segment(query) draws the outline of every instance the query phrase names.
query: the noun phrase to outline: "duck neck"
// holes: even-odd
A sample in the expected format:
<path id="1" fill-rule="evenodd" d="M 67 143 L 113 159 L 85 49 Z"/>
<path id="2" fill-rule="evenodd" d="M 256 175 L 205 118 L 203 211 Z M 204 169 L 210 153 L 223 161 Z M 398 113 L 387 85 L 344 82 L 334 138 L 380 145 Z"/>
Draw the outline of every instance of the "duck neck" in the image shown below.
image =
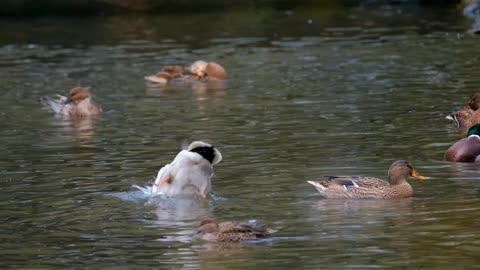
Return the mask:
<path id="1" fill-rule="evenodd" d="M 402 184 L 407 183 L 408 176 L 402 176 L 390 173 L 389 172 L 388 178 L 388 182 L 389 180 L 390 185 L 398 185 Z"/>

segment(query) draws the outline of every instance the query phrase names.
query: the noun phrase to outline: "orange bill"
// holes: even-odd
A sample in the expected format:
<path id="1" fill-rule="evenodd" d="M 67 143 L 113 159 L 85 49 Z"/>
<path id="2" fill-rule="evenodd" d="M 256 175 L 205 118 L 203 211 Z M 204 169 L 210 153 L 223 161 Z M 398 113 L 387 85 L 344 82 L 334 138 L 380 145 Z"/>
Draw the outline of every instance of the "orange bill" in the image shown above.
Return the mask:
<path id="1" fill-rule="evenodd" d="M 417 171 L 414 169 L 411 174 L 411 176 L 417 179 L 422 180 L 426 180 L 426 177 L 419 175 Z"/>

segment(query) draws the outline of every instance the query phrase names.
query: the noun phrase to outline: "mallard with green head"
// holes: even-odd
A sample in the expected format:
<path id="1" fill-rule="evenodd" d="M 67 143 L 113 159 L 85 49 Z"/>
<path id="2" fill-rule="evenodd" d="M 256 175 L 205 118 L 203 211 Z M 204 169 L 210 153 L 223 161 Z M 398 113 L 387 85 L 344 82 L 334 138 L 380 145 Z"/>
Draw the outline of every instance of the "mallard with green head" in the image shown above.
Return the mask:
<path id="1" fill-rule="evenodd" d="M 388 182 L 379 178 L 355 176 L 331 176 L 315 181 L 307 181 L 317 189 L 323 197 L 328 198 L 364 199 L 393 199 L 411 197 L 414 192 L 412 187 L 407 181 L 410 176 L 424 181 L 426 178 L 418 174 L 414 167 L 410 162 L 403 160 L 396 160 L 390 167 L 388 171 Z"/>
<path id="2" fill-rule="evenodd" d="M 475 124 L 468 130 L 467 137 L 456 142 L 445 152 L 444 156 L 444 160 L 448 161 L 457 162 L 475 162 L 480 161 L 480 124 Z"/>

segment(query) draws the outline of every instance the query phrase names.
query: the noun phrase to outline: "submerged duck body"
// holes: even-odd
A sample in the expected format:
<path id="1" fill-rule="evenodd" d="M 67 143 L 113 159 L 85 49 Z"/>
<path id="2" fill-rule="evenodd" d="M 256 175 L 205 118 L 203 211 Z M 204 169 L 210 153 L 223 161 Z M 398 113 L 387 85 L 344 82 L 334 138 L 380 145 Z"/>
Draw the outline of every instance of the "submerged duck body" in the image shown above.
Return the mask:
<path id="1" fill-rule="evenodd" d="M 178 153 L 174 160 L 160 169 L 158 173 L 154 184 L 152 188 L 152 195 L 160 194 L 166 196 L 191 195 L 198 195 L 205 198 L 211 190 L 211 178 L 213 174 L 213 166 L 222 160 L 222 155 L 214 146 L 204 142 L 196 141 L 190 144 L 187 149 Z"/>
<path id="2" fill-rule="evenodd" d="M 444 156 L 444 160 L 448 161 L 457 162 L 476 162 L 480 161 L 480 124 L 475 124 L 468 130 L 467 137 L 456 142 L 445 152 Z"/>
<path id="3" fill-rule="evenodd" d="M 230 222 L 223 222 L 219 223 L 213 219 L 205 219 L 200 222 L 198 227 L 197 232 L 195 236 L 203 240 L 213 242 L 236 242 L 260 239 L 265 237 L 277 231 L 253 224 L 248 223 Z"/>
<path id="4" fill-rule="evenodd" d="M 164 66 L 158 73 L 144 77 L 149 82 L 160 84 L 177 83 L 182 83 L 203 82 L 225 80 L 227 75 L 225 70 L 222 66 L 217 63 L 213 62 L 207 62 L 199 60 L 186 67 L 177 65 L 171 66 Z"/>
<path id="5" fill-rule="evenodd" d="M 40 101 L 44 106 L 49 108 L 57 114 L 62 116 L 74 118 L 79 117 L 86 117 L 100 114 L 102 110 L 100 106 L 92 100 L 92 96 L 89 88 L 81 87 L 75 87 L 69 91 L 69 92 L 66 96 L 58 95 L 51 97 L 41 97 Z"/>
<path id="6" fill-rule="evenodd" d="M 363 199 L 393 199 L 411 197 L 414 192 L 412 186 L 406 181 L 410 176 L 422 180 L 427 179 L 424 177 L 419 175 L 410 162 L 402 160 L 396 160 L 390 167 L 388 173 L 388 182 L 381 179 L 372 177 L 338 176 L 332 176 L 316 181 L 307 181 L 317 189 L 323 197 L 328 198 Z"/>

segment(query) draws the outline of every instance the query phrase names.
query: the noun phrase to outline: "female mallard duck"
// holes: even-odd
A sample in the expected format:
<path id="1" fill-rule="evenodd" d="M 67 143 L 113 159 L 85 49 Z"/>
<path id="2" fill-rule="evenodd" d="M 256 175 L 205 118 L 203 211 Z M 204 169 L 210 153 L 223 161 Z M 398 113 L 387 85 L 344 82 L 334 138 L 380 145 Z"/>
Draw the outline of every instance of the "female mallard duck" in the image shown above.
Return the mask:
<path id="1" fill-rule="evenodd" d="M 194 82 L 199 81 L 203 82 L 223 80 L 226 79 L 226 72 L 224 68 L 217 63 L 213 62 L 207 62 L 199 60 L 193 63 L 189 67 L 177 66 L 166 66 L 162 68 L 159 72 L 153 75 L 147 76 L 145 78 L 147 81 L 160 84 L 166 84 L 170 82 Z"/>
<path id="2" fill-rule="evenodd" d="M 57 114 L 67 117 L 86 117 L 99 114 L 103 111 L 100 106 L 92 100 L 92 96 L 89 88 L 81 87 L 75 87 L 69 91 L 69 92 L 66 96 L 58 95 L 54 97 L 41 97 L 40 101 L 44 106 L 49 108 Z"/>
<path id="3" fill-rule="evenodd" d="M 456 142 L 446 151 L 444 156 L 444 160 L 448 161 L 459 162 L 475 162 L 480 161 L 480 124 L 475 124 L 468 130 L 467 137 Z"/>
<path id="4" fill-rule="evenodd" d="M 388 182 L 381 179 L 370 177 L 333 176 L 317 181 L 306 181 L 313 185 L 319 191 L 321 195 L 327 198 L 341 198 L 364 199 L 391 199 L 411 197 L 413 194 L 413 189 L 407 181 L 408 177 L 414 177 L 420 180 L 425 180 L 426 178 L 418 174 L 410 162 L 403 160 L 396 160 L 390 167 L 388 171 Z"/>
<path id="5" fill-rule="evenodd" d="M 218 223 L 215 219 L 208 218 L 201 221 L 199 225 L 196 233 L 194 236 L 206 241 L 217 242 L 236 242 L 250 240 L 254 240 L 266 237 L 267 235 L 277 232 L 274 230 L 253 224 L 247 223 L 230 222 L 226 222 Z"/>
<path id="6" fill-rule="evenodd" d="M 195 141 L 190 144 L 187 149 L 180 152 L 171 163 L 166 165 L 159 170 L 154 184 L 152 188 L 152 195 L 161 194 L 165 196 L 192 195 L 199 195 L 205 199 L 211 190 L 211 178 L 213 174 L 213 166 L 222 160 L 222 155 L 213 145 L 200 141 Z"/>
<path id="7" fill-rule="evenodd" d="M 469 128 L 475 124 L 480 123 L 480 110 L 477 109 L 480 107 L 480 92 L 475 92 L 470 95 L 468 101 L 468 105 L 459 110 L 453 112 L 446 117 L 448 119 L 454 121 L 456 127 L 465 135 Z"/>

